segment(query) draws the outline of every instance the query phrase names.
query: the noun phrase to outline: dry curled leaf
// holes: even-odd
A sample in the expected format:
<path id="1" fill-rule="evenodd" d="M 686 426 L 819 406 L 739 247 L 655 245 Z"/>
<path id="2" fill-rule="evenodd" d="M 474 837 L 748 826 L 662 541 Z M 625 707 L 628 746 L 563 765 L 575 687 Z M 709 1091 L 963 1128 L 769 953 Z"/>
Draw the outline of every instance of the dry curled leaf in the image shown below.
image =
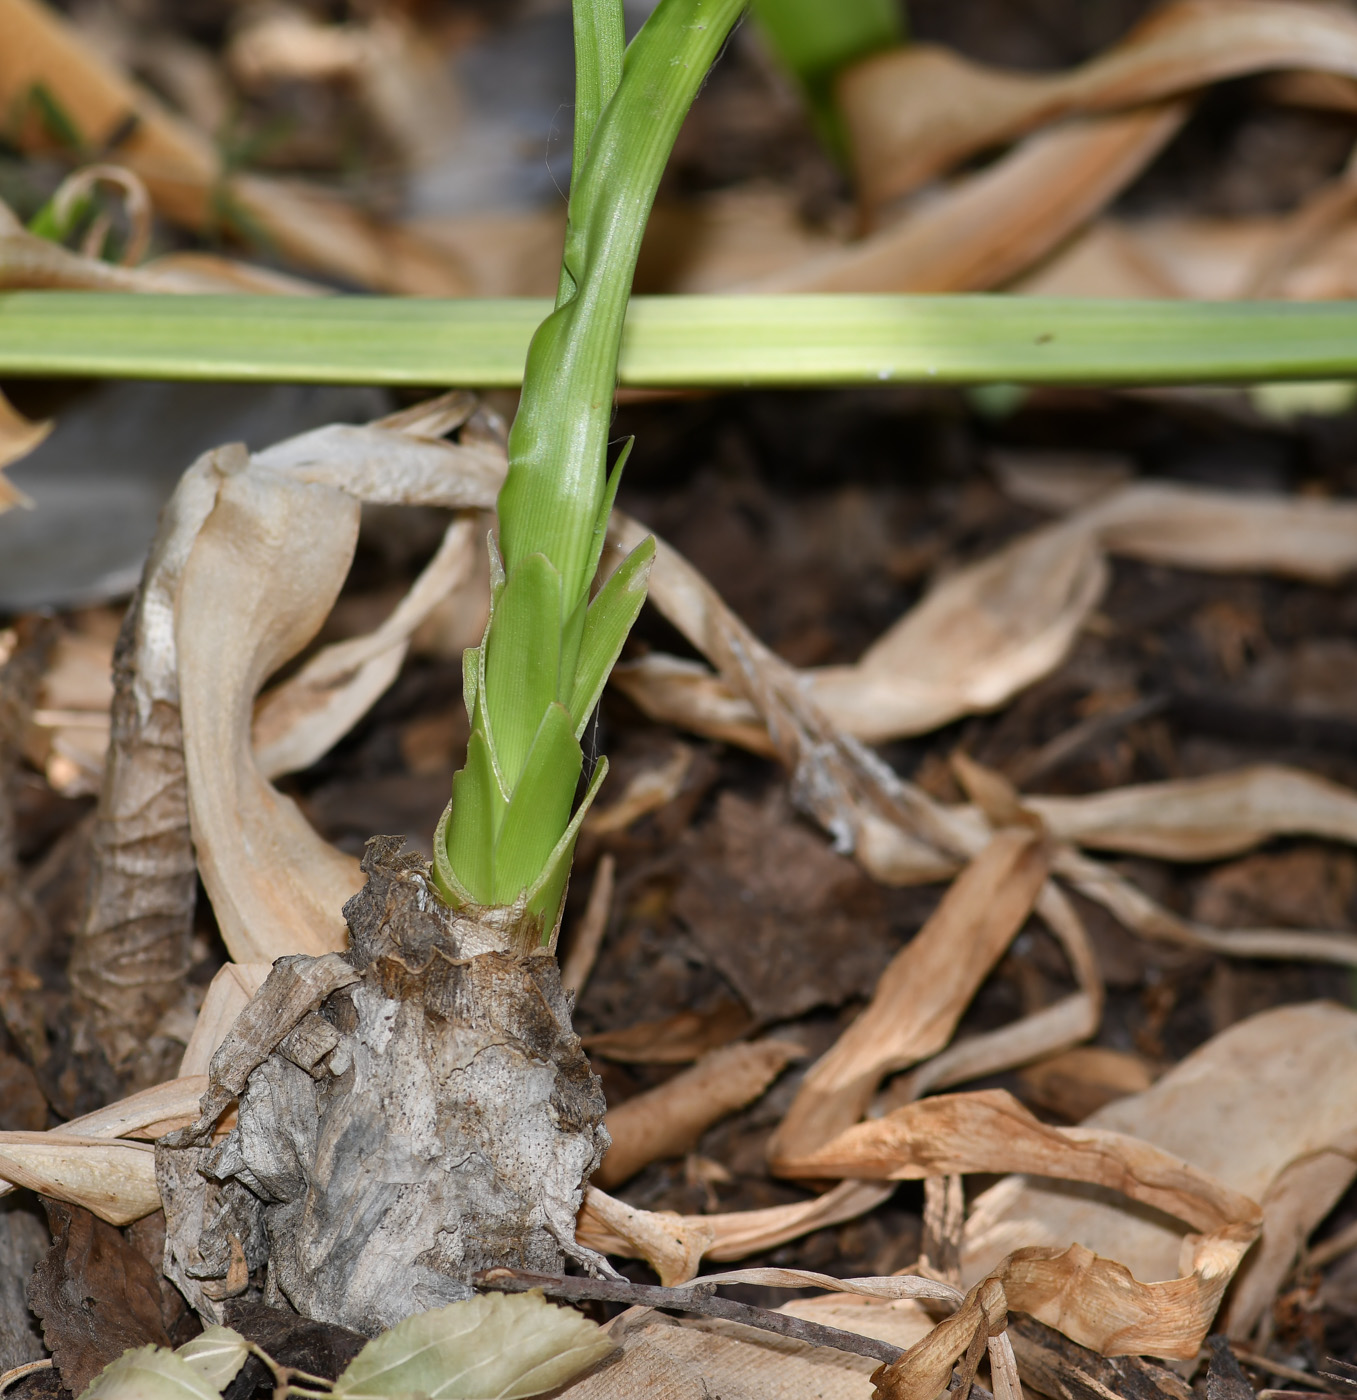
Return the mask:
<path id="1" fill-rule="evenodd" d="M 1293 70 L 1357 75 L 1357 26 L 1351 15 L 1329 6 L 1258 0 L 1177 0 L 1138 26 L 1120 43 L 1077 68 L 1059 74 L 1039 75 L 983 67 L 947 50 L 922 43 L 884 53 L 852 67 L 842 77 L 837 91 L 850 136 L 861 199 L 874 210 L 975 154 L 1045 124 L 1078 114 L 1121 110 L 1146 104 L 1254 72 Z"/>
<path id="2" fill-rule="evenodd" d="M 0 104 L 25 116 L 34 89 L 40 87 L 66 114 L 87 150 L 106 150 L 143 181 L 159 213 L 184 226 L 202 231 L 214 225 L 223 208 L 244 226 L 261 229 L 272 247 L 296 263 L 371 289 L 405 294 L 459 295 L 470 289 L 454 257 L 398 225 L 384 224 L 318 186 L 226 171 L 215 142 L 175 116 L 98 52 L 61 15 L 34 0 L 4 0 L 0 5 L 0 29 L 8 39 L 0 56 Z M 19 143 L 29 150 L 47 146 L 40 123 L 29 119 L 19 126 Z"/>
<path id="3" fill-rule="evenodd" d="M 1349 1089 L 1357 1062 L 1357 1015 L 1334 1004 L 1277 1007 L 1233 1026 L 1199 1048 L 1147 1090 L 1107 1105 L 1083 1125 L 1089 1133 L 1131 1134 L 1262 1203 L 1262 1239 L 1248 1259 L 1232 1295 L 1228 1326 L 1234 1336 L 1246 1335 L 1273 1298 L 1301 1243 L 1357 1172 L 1357 1108 Z M 1126 1210 L 1114 1197 L 1013 1176 L 978 1198 L 968 1222 L 963 1252 L 964 1276 L 973 1279 L 992 1269 L 1007 1253 L 1022 1247 L 1063 1245 L 1074 1239 L 1101 1255 L 1117 1259 L 1144 1283 L 1174 1278 L 1185 1237 L 1165 1220 Z"/>
<path id="4" fill-rule="evenodd" d="M 1019 829 L 999 833 L 952 885 L 933 915 L 887 968 L 868 1007 L 807 1074 L 792 1105 L 769 1143 L 769 1160 L 779 1174 L 818 1175 L 800 1171 L 799 1162 L 864 1114 L 882 1077 L 937 1053 L 948 1043 L 966 1006 L 1025 920 L 1046 879 L 1049 859 L 1036 832 Z"/>

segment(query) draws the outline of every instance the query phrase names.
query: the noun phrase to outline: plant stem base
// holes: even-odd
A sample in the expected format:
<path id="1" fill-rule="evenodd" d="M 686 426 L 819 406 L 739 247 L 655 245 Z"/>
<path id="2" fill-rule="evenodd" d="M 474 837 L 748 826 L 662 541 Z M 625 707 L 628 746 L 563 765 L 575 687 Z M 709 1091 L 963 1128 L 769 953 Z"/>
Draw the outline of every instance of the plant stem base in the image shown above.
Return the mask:
<path id="1" fill-rule="evenodd" d="M 161 1146 L 161 1179 L 167 1191 L 167 1270 L 204 1315 L 215 1318 L 224 1297 L 252 1293 L 311 1317 L 375 1334 L 410 1314 L 470 1295 L 469 1275 L 498 1265 L 559 1273 L 565 1252 L 582 1256 L 573 1231 L 584 1185 L 607 1149 L 602 1091 L 571 1027 L 571 1006 L 549 952 L 478 951 L 489 937 L 484 922 L 475 929 L 438 900 L 421 857 L 398 855 L 400 840 L 375 837 L 363 861 L 369 884 L 345 906 L 352 942 L 346 957 L 359 978 L 274 1030 L 277 1043 L 247 1076 L 236 1126 L 218 1146 Z M 213 1083 L 231 1078 L 229 1044 L 213 1061 Z"/>

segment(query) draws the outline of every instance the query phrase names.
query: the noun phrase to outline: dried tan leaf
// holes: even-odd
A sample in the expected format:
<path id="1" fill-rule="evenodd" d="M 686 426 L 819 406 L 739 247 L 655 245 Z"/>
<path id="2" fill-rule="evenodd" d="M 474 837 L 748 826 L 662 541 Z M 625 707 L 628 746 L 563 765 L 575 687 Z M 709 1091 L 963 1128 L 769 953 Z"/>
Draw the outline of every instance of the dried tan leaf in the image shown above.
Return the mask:
<path id="1" fill-rule="evenodd" d="M 1241 853 L 1274 837 L 1308 835 L 1357 845 L 1357 794 L 1328 780 L 1295 768 L 1269 764 L 1204 777 L 1123 787 L 1077 797 L 1043 796 L 1024 798 L 1025 804 L 1057 839 L 1093 849 L 1146 855 L 1174 861 L 1204 861 Z"/>
<path id="2" fill-rule="evenodd" d="M 294 675 L 265 693 L 253 709 L 252 742 L 259 771 L 268 779 L 308 767 L 345 735 L 393 682 L 408 652 L 411 636 L 438 604 L 475 572 L 483 544 L 475 515 L 454 520 L 439 547 L 399 605 L 374 632 L 323 648 Z"/>
<path id="3" fill-rule="evenodd" d="M 113 692 L 113 651 L 122 620 L 114 609 L 98 608 L 67 616 L 62 621 L 25 742 L 26 757 L 44 770 L 51 785 L 66 796 L 97 795 L 102 785 L 109 741 Z"/>
<path id="4" fill-rule="evenodd" d="M 616 859 L 611 853 L 606 852 L 599 858 L 584 915 L 572 931 L 567 952 L 561 962 L 561 984 L 564 989 L 578 998 L 591 972 L 606 933 L 615 884 Z"/>
<path id="5" fill-rule="evenodd" d="M 23 458 L 36 448 L 48 435 L 54 426 L 51 421 L 32 422 L 17 411 L 0 392 L 0 515 L 16 507 L 32 508 L 32 501 L 5 477 L 4 468 Z M 0 240 L 5 236 L 0 229 Z"/>
<path id="6" fill-rule="evenodd" d="M 250 707 L 264 680 L 314 637 L 334 604 L 356 545 L 360 502 L 334 487 L 300 483 L 266 471 L 250 472 L 243 448 L 231 456 L 221 451 L 215 503 L 195 539 L 183 572 L 174 619 L 189 812 L 201 876 L 233 960 L 248 962 L 270 961 L 284 951 L 320 954 L 344 947 L 346 935 L 340 907 L 363 883 L 356 862 L 317 837 L 293 801 L 274 790 L 257 767 L 249 746 Z M 294 548 L 299 539 L 309 543 L 303 555 Z"/>
<path id="7" fill-rule="evenodd" d="M 1259 571 L 1329 583 L 1357 568 L 1357 503 L 1220 491 L 1168 483 L 1135 483 L 1110 492 L 1060 522 L 1021 537 L 990 557 L 944 578 L 854 664 L 805 672 L 804 686 L 828 721 L 854 737 L 874 742 L 925 732 L 961 715 L 998 706 L 1060 664 L 1107 585 L 1104 551 L 1177 567 L 1230 572 Z M 648 714 L 766 753 L 750 701 L 694 663 L 655 655 L 617 670 L 617 684 Z M 658 606 L 688 619 L 678 626 L 707 656 L 697 587 L 661 554 L 651 586 Z M 1040 491 L 1012 463 L 1001 478 L 1024 501 Z"/>
<path id="8" fill-rule="evenodd" d="M 237 962 L 261 962 L 297 950 L 319 953 L 343 946 L 342 902 L 361 885 L 357 862 L 317 837 L 294 803 L 274 790 L 248 743 L 255 695 L 268 676 L 300 650 L 322 625 L 346 576 L 356 540 L 360 502 L 483 509 L 491 504 L 504 468 L 502 452 L 422 438 L 381 426 L 351 428 L 335 425 L 288 441 L 248 458 L 241 448 L 210 454 L 189 473 L 211 502 L 190 538 L 171 623 L 191 817 L 201 873 L 228 946 Z M 455 587 L 471 551 L 470 525 L 455 525 L 412 596 L 376 634 L 320 654 L 265 711 L 266 768 L 323 752 L 372 702 L 393 674 L 410 632 L 445 590 Z M 312 540 L 304 569 L 297 568 L 296 540 Z"/>
<path id="9" fill-rule="evenodd" d="M 1102 1046 L 1081 1046 L 1043 1059 L 1021 1071 L 1019 1077 L 1024 1099 L 1069 1121 L 1078 1122 L 1114 1100 L 1149 1088 L 1155 1076 L 1151 1066 L 1139 1055 Z"/>
<path id="10" fill-rule="evenodd" d="M 84 40 L 66 20 L 35 0 L 0 0 L 0 30 L 7 38 L 0 56 L 0 105 L 26 115 L 34 88 L 40 84 L 73 122 L 87 150 L 108 150 L 144 182 L 159 213 L 191 229 L 209 228 L 222 206 L 239 211 L 242 222 L 263 230 L 276 250 L 304 265 L 375 290 L 401 294 L 460 295 L 471 289 L 453 257 L 411 232 L 376 221 L 329 192 L 295 182 L 225 172 L 213 142 L 171 114 L 147 92 L 133 83 Z M 20 127 L 19 140 L 27 149 L 41 149 L 45 141 L 38 122 L 28 120 Z M 140 291 L 132 270 L 109 269 L 102 285 Z M 0 260 L 9 261 L 7 248 L 0 247 Z"/>
<path id="11" fill-rule="evenodd" d="M 622 1400 L 642 1395 L 659 1400 L 707 1400 L 718 1394 L 725 1400 L 766 1400 L 770 1397 L 816 1396 L 818 1400 L 871 1400 L 871 1374 L 879 1363 L 869 1358 L 823 1348 L 709 1318 L 677 1319 L 646 1310 L 638 1315 L 624 1314 L 611 1325 L 610 1334 L 620 1342 L 621 1354 L 612 1363 L 561 1392 L 569 1400 Z M 919 1304 L 906 1298 L 892 1303 L 840 1294 L 789 1302 L 781 1310 L 795 1316 L 871 1336 L 899 1346 L 910 1346 L 932 1329 L 932 1320 Z"/>
<path id="12" fill-rule="evenodd" d="M 936 911 L 887 968 L 868 1007 L 807 1074 L 790 1109 L 769 1142 L 768 1153 L 773 1170 L 784 1175 L 816 1175 L 801 1170 L 802 1163 L 865 1113 L 882 1077 L 937 1053 L 949 1042 L 962 1013 L 1025 920 L 1047 877 L 1048 855 L 1035 831 L 1017 829 L 1000 832 L 950 887 Z"/>
<path id="13" fill-rule="evenodd" d="M 206 1076 L 194 1075 L 158 1085 L 44 1133 L 0 1134 L 0 1197 L 21 1185 L 85 1207 L 114 1225 L 125 1225 L 159 1208 L 159 1195 L 155 1185 L 154 1154 L 145 1144 L 115 1141 L 120 1138 L 154 1136 L 192 1122 L 197 1117 L 199 1100 L 207 1087 Z"/>
<path id="14" fill-rule="evenodd" d="M 1147 165 L 1181 126 L 1189 110 L 1184 103 L 1171 103 L 1113 116 L 1085 118 L 1030 137 L 989 168 L 957 181 L 946 194 L 863 239 L 786 270 L 744 284 L 738 290 L 773 292 L 954 292 L 998 287 L 1021 274 L 1091 220 Z"/>
<path id="15" fill-rule="evenodd" d="M 963 713 L 994 708 L 1060 664 L 1105 589 L 1109 573 L 1095 534 L 1079 516 L 1021 537 L 989 558 L 949 575 L 867 650 L 856 664 L 812 672 L 811 693 L 828 718 L 854 736 L 872 742 L 933 729 Z"/>
<path id="16" fill-rule="evenodd" d="M 160 1208 L 160 1199 L 155 1180 L 155 1152 L 148 1144 L 109 1140 L 64 1131 L 47 1133 L 0 1133 L 0 1174 L 8 1184 L 30 1189 L 83 1207 L 114 1225 L 123 1226 Z"/>
<path id="17" fill-rule="evenodd" d="M 267 978 L 270 968 L 268 963 L 228 963 L 217 972 L 209 986 L 180 1066 L 180 1076 L 206 1076 L 213 1056 L 243 1010 Z"/>
<path id="18" fill-rule="evenodd" d="M 1248 1258 L 1233 1295 L 1227 1325 L 1234 1336 L 1245 1335 L 1271 1301 L 1301 1242 L 1357 1172 L 1357 1104 L 1349 1089 L 1357 1069 L 1357 1014 L 1329 1003 L 1279 1007 L 1233 1026 L 1187 1057 L 1145 1092 L 1107 1105 L 1083 1125 L 1091 1133 L 1131 1134 L 1262 1203 L 1262 1242 Z M 1074 1240 L 1098 1254 L 1117 1259 L 1145 1286 L 1178 1276 L 1181 1250 L 1203 1250 L 1161 1218 L 1130 1210 L 1107 1195 L 1012 1176 L 980 1197 L 967 1224 L 962 1267 L 967 1279 L 983 1276 L 1016 1248 L 1065 1245 Z"/>
<path id="19" fill-rule="evenodd" d="M 1081 113 L 1108 112 L 1154 102 L 1230 78 L 1263 71 L 1309 70 L 1357 76 L 1357 23 L 1351 14 L 1332 6 L 1257 0 L 1179 0 L 1140 25 L 1121 43 L 1079 67 L 1060 74 L 1037 75 L 985 68 L 946 50 L 918 44 L 869 59 L 844 73 L 838 88 L 863 199 L 869 208 L 880 207 L 974 154 L 1050 122 Z"/>
<path id="20" fill-rule="evenodd" d="M 847 1180 L 813 1200 L 759 1210 L 692 1216 L 638 1210 L 590 1185 L 577 1221 L 577 1241 L 598 1251 L 645 1259 L 666 1284 L 677 1284 L 695 1277 L 702 1257 L 724 1262 L 759 1253 L 818 1229 L 861 1216 L 889 1197 L 893 1187 L 876 1182 Z"/>
<path id="21" fill-rule="evenodd" d="M 605 1123 L 613 1142 L 592 1180 L 605 1189 L 622 1183 L 650 1162 L 690 1152 L 706 1128 L 759 1097 L 790 1062 L 805 1055 L 800 1044 L 771 1039 L 729 1046 L 710 1051 L 689 1068 L 663 1084 L 630 1099 L 608 1112 Z"/>
<path id="22" fill-rule="evenodd" d="M 623 830 L 641 817 L 665 805 L 678 794 L 691 768 L 694 752 L 690 745 L 675 743 L 667 760 L 657 766 L 644 769 L 631 778 L 617 798 L 606 806 L 593 806 L 584 822 L 583 830 L 600 836 Z"/>
<path id="23" fill-rule="evenodd" d="M 961 1172 L 1003 1170 L 1001 1163 L 1041 1176 L 1099 1185 L 1186 1222 L 1198 1233 L 1187 1237 L 1167 1279 L 1155 1282 L 1127 1269 L 1117 1248 L 1091 1250 L 1079 1243 L 1063 1248 L 1072 1235 L 1054 1230 L 1051 1247 L 1023 1244 L 988 1255 L 988 1267 L 970 1267 L 968 1277 L 1001 1284 L 1008 1308 L 1029 1312 L 1083 1344 L 1110 1355 L 1141 1353 L 1176 1358 L 1194 1358 L 1230 1278 L 1262 1227 L 1262 1212 L 1254 1201 L 1155 1145 L 1100 1127 L 1057 1129 L 1041 1124 L 1005 1092 L 989 1091 L 922 1100 L 879 1120 L 853 1127 L 810 1159 L 824 1173 L 906 1179 Z"/>

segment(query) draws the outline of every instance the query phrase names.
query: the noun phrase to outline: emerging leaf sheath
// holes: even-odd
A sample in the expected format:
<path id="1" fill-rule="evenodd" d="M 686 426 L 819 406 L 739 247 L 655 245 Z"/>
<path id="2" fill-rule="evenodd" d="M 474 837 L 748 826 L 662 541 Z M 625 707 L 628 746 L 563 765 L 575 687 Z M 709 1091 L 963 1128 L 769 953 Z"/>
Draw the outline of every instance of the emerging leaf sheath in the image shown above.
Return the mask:
<path id="1" fill-rule="evenodd" d="M 453 905 L 514 906 L 521 900 L 548 938 L 559 916 L 578 826 L 607 768 L 600 760 L 583 804 L 570 816 L 583 761 L 579 740 L 644 599 L 654 545 L 640 547 L 589 603 L 626 448 L 610 478 L 605 463 L 622 329 L 642 234 L 673 140 L 745 0 L 662 0 L 623 57 L 621 0 L 575 0 L 577 102 L 572 185 L 557 307 L 539 327 L 529 347 L 520 406 L 509 437 L 509 471 L 499 498 L 499 552 L 491 543 L 492 601 L 485 638 L 464 662 L 464 689 L 472 728 L 466 766 L 454 779 L 453 800 L 436 833 L 434 875 L 441 892 Z"/>

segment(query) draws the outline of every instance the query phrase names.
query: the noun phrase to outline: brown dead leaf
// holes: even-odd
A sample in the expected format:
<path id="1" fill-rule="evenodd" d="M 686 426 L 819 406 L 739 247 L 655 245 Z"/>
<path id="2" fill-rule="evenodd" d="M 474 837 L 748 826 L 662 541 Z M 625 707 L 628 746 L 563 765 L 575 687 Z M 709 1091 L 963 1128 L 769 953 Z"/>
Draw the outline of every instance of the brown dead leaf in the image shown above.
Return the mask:
<path id="1" fill-rule="evenodd" d="M 79 1207 L 45 1201 L 53 1238 L 52 1248 L 38 1265 L 29 1287 L 30 1304 L 41 1320 L 44 1340 L 67 1389 L 78 1395 L 106 1365 L 128 1348 L 148 1345 L 171 1346 L 161 1314 L 161 1298 L 157 1270 L 112 1226 Z"/>
<path id="2" fill-rule="evenodd" d="M 1219 1181 L 1222 1188 L 1262 1202 L 1262 1243 L 1249 1257 L 1233 1294 L 1228 1323 L 1232 1335 L 1245 1336 L 1268 1305 L 1302 1241 L 1353 1177 L 1357 1107 L 1349 1090 L 1357 1051 L 1357 1015 L 1337 1006 L 1321 1003 L 1270 1010 L 1229 1028 L 1170 1070 L 1151 1089 L 1108 1105 L 1075 1132 L 1130 1134 Z M 1202 1247 L 1163 1219 L 1128 1210 L 1109 1196 L 1011 1176 L 978 1199 L 968 1222 L 963 1253 L 964 1277 L 981 1278 L 1016 1248 L 1066 1246 L 1071 1240 L 1121 1264 L 1147 1287 L 1178 1276 L 1180 1252 L 1189 1246 L 1202 1256 Z M 1062 1320 L 1051 1323 L 1081 1340 Z"/>
<path id="3" fill-rule="evenodd" d="M 4 468 L 21 459 L 36 448 L 48 435 L 54 425 L 51 421 L 31 422 L 16 410 L 0 392 L 0 515 L 15 507 L 29 507 L 33 503 L 4 476 Z"/>
<path id="4" fill-rule="evenodd" d="M 1002 285 L 1025 271 L 1091 220 L 1147 165 L 1179 129 L 1189 112 L 1185 103 L 1170 103 L 1116 115 L 1078 119 L 1028 138 L 990 168 L 958 180 L 944 195 L 862 240 L 735 289 L 765 292 L 893 292 L 934 293 L 982 290 Z"/>
<path id="5" fill-rule="evenodd" d="M 1276 853 L 1257 853 L 1209 872 L 1196 893 L 1192 911 L 1194 920 L 1224 928 L 1273 923 L 1294 926 L 1340 928 L 1350 924 L 1352 899 L 1357 892 L 1357 858 L 1350 852 L 1303 847 Z"/>
<path id="6" fill-rule="evenodd" d="M 460 295 L 471 289 L 452 257 L 413 233 L 381 223 L 321 188 L 249 174 L 228 175 L 211 140 L 182 122 L 91 47 L 69 22 L 35 0 L 4 0 L 0 5 L 0 30 L 8 39 L 0 56 L 0 104 L 26 114 L 34 87 L 40 84 L 72 120 L 87 150 L 106 150 L 144 182 L 158 211 L 177 223 L 198 230 L 209 228 L 223 204 L 239 212 L 241 224 L 261 229 L 279 252 L 301 264 L 371 289 L 397 294 Z M 46 143 L 39 123 L 28 119 L 20 129 L 20 143 L 28 150 L 42 149 Z M 127 269 L 118 285 L 132 287 Z"/>
<path id="7" fill-rule="evenodd" d="M 1155 1078 L 1151 1066 L 1135 1054 L 1099 1046 L 1084 1046 L 1062 1052 L 1027 1067 L 1018 1075 L 1024 1099 L 1069 1122 L 1079 1122 L 1114 1100 L 1148 1089 Z"/>
<path id="8" fill-rule="evenodd" d="M 619 1185 L 650 1162 L 690 1152 L 705 1129 L 759 1097 L 790 1062 L 805 1055 L 800 1044 L 772 1039 L 728 1046 L 710 1051 L 689 1068 L 656 1088 L 635 1096 L 609 1111 L 604 1123 L 613 1141 L 592 1180 L 605 1189 Z"/>
<path id="9" fill-rule="evenodd" d="M 687 839 L 688 854 L 672 907 L 693 938 L 762 1023 L 800 1015 L 809 1008 L 868 994 L 894 949 L 880 893 L 853 862 L 829 850 L 819 836 L 797 823 L 779 800 L 762 808 L 731 793 L 721 794 L 712 820 Z"/>
<path id="10" fill-rule="evenodd" d="M 1178 0 L 1141 24 L 1121 43 L 1079 67 L 1060 74 L 1036 75 L 985 68 L 941 48 L 916 44 L 871 58 L 844 73 L 837 92 L 849 131 L 861 198 L 869 209 L 879 208 L 971 155 L 1050 122 L 1079 114 L 1114 111 L 1155 102 L 1230 78 L 1263 71 L 1316 70 L 1350 77 L 1357 73 L 1357 25 L 1351 15 L 1329 6 L 1257 0 Z"/>
<path id="11" fill-rule="evenodd" d="M 1023 1247 L 990 1265 L 981 1278 L 1001 1282 L 1008 1307 L 1026 1311 L 1103 1354 L 1145 1354 L 1193 1358 L 1228 1282 L 1262 1226 L 1258 1204 L 1173 1155 L 1136 1138 L 1099 1128 L 1051 1128 L 1041 1124 L 1002 1090 L 926 1099 L 844 1132 L 804 1164 L 824 1173 L 906 1179 L 960 1172 L 1004 1170 L 1001 1163 L 1041 1176 L 1096 1184 L 1185 1221 L 1197 1231 L 1185 1245 L 1190 1271 L 1179 1278 L 1176 1257 L 1170 1284 L 1133 1281 L 1116 1249 L 1099 1250 L 1096 1255 L 1078 1243 L 1067 1249 Z M 963 1258 L 971 1278 L 979 1272 Z"/>
<path id="12" fill-rule="evenodd" d="M 966 1005 L 1026 919 L 1046 879 L 1047 855 L 1036 833 L 1029 830 L 1002 831 L 952 885 L 931 918 L 887 968 L 868 1007 L 807 1074 L 797 1096 L 769 1144 L 769 1161 L 778 1174 L 815 1176 L 801 1167 L 820 1147 L 863 1115 L 884 1074 L 906 1068 L 946 1046 Z"/>

